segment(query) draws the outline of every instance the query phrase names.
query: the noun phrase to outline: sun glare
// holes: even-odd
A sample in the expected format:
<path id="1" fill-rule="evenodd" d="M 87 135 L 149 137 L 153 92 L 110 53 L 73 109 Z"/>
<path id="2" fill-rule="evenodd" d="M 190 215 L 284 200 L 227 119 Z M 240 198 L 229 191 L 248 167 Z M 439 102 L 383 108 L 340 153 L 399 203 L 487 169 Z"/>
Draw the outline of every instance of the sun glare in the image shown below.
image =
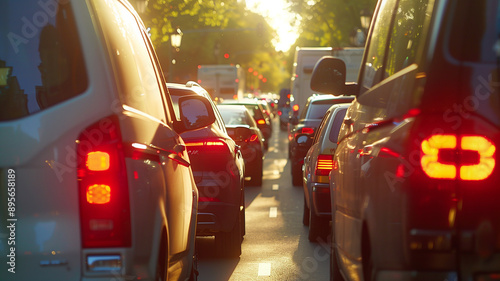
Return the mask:
<path id="1" fill-rule="evenodd" d="M 298 36 L 297 30 L 299 22 L 295 20 L 295 16 L 288 11 L 286 0 L 246 0 L 246 4 L 249 9 L 264 16 L 270 26 L 276 30 L 278 37 L 272 41 L 277 51 L 288 51 L 292 44 L 294 43 Z"/>

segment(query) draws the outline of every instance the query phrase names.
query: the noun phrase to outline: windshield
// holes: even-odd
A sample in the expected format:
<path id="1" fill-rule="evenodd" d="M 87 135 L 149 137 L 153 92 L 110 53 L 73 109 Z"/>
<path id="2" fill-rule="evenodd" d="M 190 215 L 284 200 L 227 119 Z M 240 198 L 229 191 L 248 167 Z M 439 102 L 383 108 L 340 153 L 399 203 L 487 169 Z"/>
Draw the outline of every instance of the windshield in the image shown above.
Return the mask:
<path id="1" fill-rule="evenodd" d="M 20 118 L 37 112 L 81 94 L 87 87 L 87 77 L 79 40 L 70 4 L 66 0 L 57 5 L 34 0 L 30 1 L 0 1 L 0 60 L 0 121 L 10 120 Z"/>

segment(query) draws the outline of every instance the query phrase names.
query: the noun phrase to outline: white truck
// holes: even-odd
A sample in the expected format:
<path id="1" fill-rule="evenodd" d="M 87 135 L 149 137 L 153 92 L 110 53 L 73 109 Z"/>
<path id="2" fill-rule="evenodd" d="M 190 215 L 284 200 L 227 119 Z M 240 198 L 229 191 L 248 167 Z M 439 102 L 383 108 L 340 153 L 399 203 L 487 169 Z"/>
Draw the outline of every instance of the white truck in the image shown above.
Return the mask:
<path id="1" fill-rule="evenodd" d="M 301 108 L 303 108 L 307 100 L 311 95 L 316 94 L 310 87 L 310 81 L 314 67 L 317 61 L 324 56 L 333 56 L 342 59 L 346 64 L 346 82 L 353 82 L 357 81 L 358 73 L 363 56 L 364 48 L 343 48 L 321 47 L 297 47 L 296 49 L 293 67 L 293 74 L 291 80 L 291 89 L 290 104 L 293 110 L 293 115 L 298 116 Z"/>
<path id="2" fill-rule="evenodd" d="M 229 100 L 233 99 L 235 100 L 243 98 L 245 87 L 245 74 L 242 68 L 238 65 L 200 65 L 198 68 L 198 82 L 211 96 L 214 101 L 219 102 L 223 100 Z"/>

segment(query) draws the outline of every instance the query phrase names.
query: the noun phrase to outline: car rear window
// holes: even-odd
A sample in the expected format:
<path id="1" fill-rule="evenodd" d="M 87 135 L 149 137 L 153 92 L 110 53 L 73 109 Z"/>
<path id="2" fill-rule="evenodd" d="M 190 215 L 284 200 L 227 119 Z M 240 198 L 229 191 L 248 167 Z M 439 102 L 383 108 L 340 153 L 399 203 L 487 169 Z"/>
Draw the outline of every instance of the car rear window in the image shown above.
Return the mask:
<path id="1" fill-rule="evenodd" d="M 333 100 L 325 100 L 323 101 L 319 101 L 311 102 L 311 103 L 308 108 L 307 111 L 306 119 L 322 119 L 325 114 L 330 107 L 334 104 L 337 103 Z"/>
<path id="2" fill-rule="evenodd" d="M 452 20 L 453 21 L 449 44 L 448 44 L 451 54 L 456 58 L 463 61 L 489 63 L 496 63 L 500 55 L 500 6 L 498 0 L 477 0 L 475 1 L 456 1 L 456 5 Z"/>
<path id="3" fill-rule="evenodd" d="M 0 121 L 11 120 L 24 117 L 55 105 L 83 93 L 88 85 L 86 72 L 79 38 L 71 7 L 68 1 L 45 1 L 32 0 L 28 1 L 0 1 L 0 60 Z"/>

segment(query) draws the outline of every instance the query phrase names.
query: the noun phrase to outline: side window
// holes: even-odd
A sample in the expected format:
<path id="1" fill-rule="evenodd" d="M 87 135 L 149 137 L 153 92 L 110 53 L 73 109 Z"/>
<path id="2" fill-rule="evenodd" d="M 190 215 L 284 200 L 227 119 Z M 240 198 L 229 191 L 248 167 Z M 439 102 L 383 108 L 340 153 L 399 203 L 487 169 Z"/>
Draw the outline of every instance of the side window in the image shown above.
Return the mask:
<path id="1" fill-rule="evenodd" d="M 142 31 L 136 19 L 126 7 L 119 3 L 107 2 L 115 15 L 114 19 L 109 19 L 115 22 L 110 28 L 118 26 L 118 30 L 113 30 L 110 38 L 115 49 L 115 56 L 114 57 L 116 65 L 115 70 L 121 76 L 119 93 L 122 103 L 141 111 L 157 119 L 165 121 L 165 109 L 163 105 L 162 95 L 157 74 Z"/>
<path id="2" fill-rule="evenodd" d="M 324 127 L 328 120 L 331 113 L 331 111 L 327 111 L 322 120 L 319 126 L 318 127 L 317 131 L 315 133 L 314 137 L 313 144 L 316 144 L 324 133 L 324 131 L 323 133 Z"/>
<path id="3" fill-rule="evenodd" d="M 397 0 L 386 0 L 381 3 L 374 25 L 371 35 L 370 42 L 367 51 L 368 53 L 364 68 L 361 85 L 367 89 L 380 82 L 383 76 L 385 56 L 387 51 L 387 43 L 394 10 Z"/>
<path id="4" fill-rule="evenodd" d="M 401 70 L 415 62 L 416 56 L 420 46 L 425 42 L 425 30 L 424 30 L 426 21 L 431 15 L 427 13 L 428 9 L 428 0 L 400 0 L 398 8 L 397 8 L 393 27 L 390 38 L 388 54 L 384 78 L 386 78 Z"/>
<path id="5" fill-rule="evenodd" d="M 334 119 L 330 133 L 329 138 L 331 142 L 336 143 L 338 142 L 339 132 L 345 116 L 347 109 L 340 109 L 334 117 Z"/>

